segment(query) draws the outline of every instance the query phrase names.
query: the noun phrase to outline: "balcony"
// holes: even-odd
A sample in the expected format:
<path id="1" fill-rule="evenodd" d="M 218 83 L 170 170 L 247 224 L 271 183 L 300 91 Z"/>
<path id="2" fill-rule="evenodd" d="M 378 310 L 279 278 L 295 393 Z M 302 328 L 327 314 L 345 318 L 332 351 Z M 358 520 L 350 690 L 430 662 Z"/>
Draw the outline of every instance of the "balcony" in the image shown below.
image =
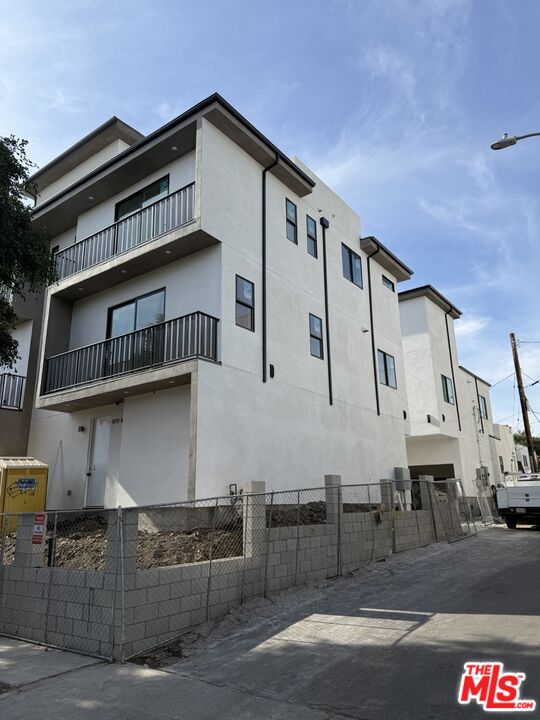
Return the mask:
<path id="1" fill-rule="evenodd" d="M 17 411 L 22 410 L 24 394 L 24 389 L 26 378 L 23 376 L 10 373 L 0 374 L 0 409 L 14 410 Z"/>
<path id="2" fill-rule="evenodd" d="M 86 407 L 120 399 L 134 388 L 135 394 L 186 382 L 192 367 L 178 371 L 177 364 L 200 359 L 217 362 L 217 329 L 218 319 L 198 311 L 188 315 L 164 322 L 136 331 L 50 357 L 45 360 L 40 407 L 56 407 L 57 401 L 47 402 L 47 397 L 62 393 L 58 409 L 70 409 L 66 393 L 70 394 L 79 389 L 87 391 L 72 398 L 76 401 L 85 400 L 74 404 Z M 113 381 L 129 377 L 129 382 L 117 385 Z M 151 373 L 162 369 L 170 369 L 167 373 Z"/>

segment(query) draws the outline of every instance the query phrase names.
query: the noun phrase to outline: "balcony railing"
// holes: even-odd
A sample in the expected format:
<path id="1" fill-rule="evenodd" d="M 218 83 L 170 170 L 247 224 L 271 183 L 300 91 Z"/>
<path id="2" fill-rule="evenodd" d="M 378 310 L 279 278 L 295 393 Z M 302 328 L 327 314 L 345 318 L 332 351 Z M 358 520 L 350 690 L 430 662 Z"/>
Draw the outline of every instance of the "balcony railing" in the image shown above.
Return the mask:
<path id="1" fill-rule="evenodd" d="M 181 189 L 131 215 L 116 222 L 110 226 L 56 253 L 56 266 L 59 280 L 70 276 L 80 271 L 98 264 L 156 238 L 164 233 L 179 227 L 193 220 L 194 200 L 194 182 Z"/>
<path id="2" fill-rule="evenodd" d="M 158 324 L 136 331 L 48 358 L 45 362 L 42 394 L 50 393 L 163 365 L 198 358 L 217 361 L 217 319 L 201 312 L 196 312 L 191 314 Z"/>
<path id="3" fill-rule="evenodd" d="M 10 373 L 0 374 L 0 409 L 21 410 L 23 405 L 24 389 L 26 378 L 23 376 Z"/>

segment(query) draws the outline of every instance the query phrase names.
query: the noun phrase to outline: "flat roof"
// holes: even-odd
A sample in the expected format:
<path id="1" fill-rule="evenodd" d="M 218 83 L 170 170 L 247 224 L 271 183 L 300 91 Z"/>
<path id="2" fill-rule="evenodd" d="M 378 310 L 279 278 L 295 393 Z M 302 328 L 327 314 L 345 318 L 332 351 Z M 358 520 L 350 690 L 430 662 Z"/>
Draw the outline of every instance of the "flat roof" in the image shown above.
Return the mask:
<path id="1" fill-rule="evenodd" d="M 370 256 L 376 255 L 375 260 L 383 267 L 395 276 L 398 282 L 410 279 L 414 272 L 394 254 L 382 243 L 375 236 L 368 236 L 360 239 L 360 247 Z"/>
<path id="2" fill-rule="evenodd" d="M 420 297 L 426 297 L 437 305 L 446 312 L 454 319 L 459 318 L 463 313 L 438 291 L 431 285 L 418 286 L 419 287 L 406 290 L 398 293 L 398 298 L 400 302 Z"/>
<path id="3" fill-rule="evenodd" d="M 459 368 L 466 373 L 491 388 L 491 384 L 479 376 L 474 373 L 463 366 L 459 364 Z"/>

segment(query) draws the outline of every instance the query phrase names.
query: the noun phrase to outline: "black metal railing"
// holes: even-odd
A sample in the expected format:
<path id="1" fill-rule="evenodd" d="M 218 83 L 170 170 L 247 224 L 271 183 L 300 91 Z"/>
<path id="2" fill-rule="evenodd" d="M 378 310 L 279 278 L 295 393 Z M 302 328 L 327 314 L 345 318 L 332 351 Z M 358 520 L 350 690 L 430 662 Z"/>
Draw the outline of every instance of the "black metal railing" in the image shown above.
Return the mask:
<path id="1" fill-rule="evenodd" d="M 23 376 L 10 373 L 0 374 L 0 409 L 21 410 L 23 405 L 24 389 L 26 378 Z"/>
<path id="2" fill-rule="evenodd" d="M 217 361 L 217 329 L 218 319 L 201 312 L 196 312 L 191 314 L 161 323 L 133 332 L 51 357 L 45 360 L 42 394 L 45 394 L 166 364 L 198 358 L 202 358 L 213 361 Z"/>
<path id="3" fill-rule="evenodd" d="M 104 229 L 58 252 L 55 257 L 58 279 L 62 279 L 80 271 L 98 264 L 147 242 L 166 232 L 181 226 L 193 220 L 194 202 L 194 182 L 185 187 L 115 223 Z"/>

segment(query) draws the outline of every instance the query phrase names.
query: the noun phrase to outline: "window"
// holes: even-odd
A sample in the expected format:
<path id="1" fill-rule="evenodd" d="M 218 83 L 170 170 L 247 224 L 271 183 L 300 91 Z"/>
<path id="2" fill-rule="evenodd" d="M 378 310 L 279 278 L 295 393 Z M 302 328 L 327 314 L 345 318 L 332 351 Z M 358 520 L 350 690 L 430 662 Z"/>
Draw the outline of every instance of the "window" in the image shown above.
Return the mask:
<path id="1" fill-rule="evenodd" d="M 165 290 L 164 288 L 109 309 L 108 315 L 107 338 L 115 337 L 158 324 L 164 321 Z"/>
<path id="2" fill-rule="evenodd" d="M 378 349 L 379 379 L 381 384 L 386 385 L 393 388 L 397 388 L 395 365 L 395 361 L 394 357 Z"/>
<path id="3" fill-rule="evenodd" d="M 498 456 L 500 469 L 501 473 L 505 474 L 504 473 L 505 471 L 503 458 L 502 456 Z"/>
<path id="4" fill-rule="evenodd" d="M 342 244 L 342 254 L 343 276 L 350 281 L 359 287 L 362 287 L 362 269 L 360 256 L 350 249 L 346 245 Z"/>
<path id="5" fill-rule="evenodd" d="M 236 277 L 236 325 L 254 332 L 255 326 L 254 299 L 254 284 L 238 275 Z"/>
<path id="6" fill-rule="evenodd" d="M 126 216 L 131 214 L 155 202 L 169 193 L 169 175 L 161 179 L 158 180 L 128 197 L 116 204 L 115 216 L 115 220 L 119 220 Z"/>
<path id="7" fill-rule="evenodd" d="M 453 380 L 441 374 L 442 385 L 443 389 L 443 395 L 445 402 L 454 405 L 455 403 L 455 398 Z"/>
<path id="8" fill-rule="evenodd" d="M 317 248 L 317 225 L 315 220 L 308 215 L 306 216 L 307 238 L 307 250 L 309 254 L 316 258 L 318 257 Z"/>
<path id="9" fill-rule="evenodd" d="M 310 351 L 312 356 L 323 359 L 322 323 L 321 319 L 315 315 L 309 314 L 310 344 Z"/>
<path id="10" fill-rule="evenodd" d="M 297 231 L 297 208 L 295 204 L 290 201 L 291 200 L 286 199 L 286 234 L 288 239 L 293 243 L 298 244 Z"/>
<path id="11" fill-rule="evenodd" d="M 479 394 L 480 414 L 483 419 L 488 419 L 487 402 L 485 397 L 480 395 Z"/>
<path id="12" fill-rule="evenodd" d="M 395 286 L 394 282 L 390 280 L 390 279 L 383 275 L 382 276 L 382 282 L 384 286 L 393 292 L 395 292 Z"/>

